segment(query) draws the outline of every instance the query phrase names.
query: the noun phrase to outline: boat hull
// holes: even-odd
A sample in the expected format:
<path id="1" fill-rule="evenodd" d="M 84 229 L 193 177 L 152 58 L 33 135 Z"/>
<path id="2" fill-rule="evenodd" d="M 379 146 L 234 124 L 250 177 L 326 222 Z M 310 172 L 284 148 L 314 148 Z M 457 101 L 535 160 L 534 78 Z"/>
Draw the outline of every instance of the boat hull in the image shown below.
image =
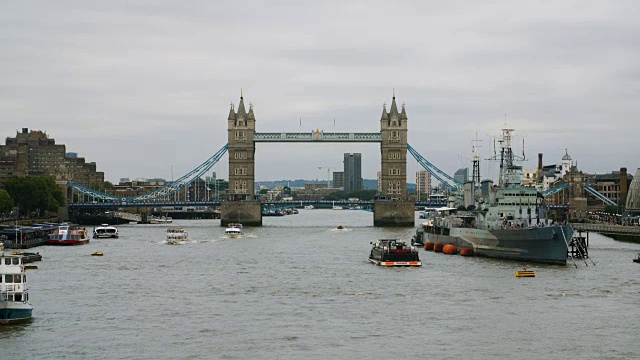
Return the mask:
<path id="1" fill-rule="evenodd" d="M 436 234 L 427 232 L 423 235 L 429 242 L 455 245 L 459 248 L 468 247 L 473 248 L 475 253 L 479 256 L 512 260 L 522 260 L 540 263 L 560 264 L 565 265 L 568 257 L 567 243 L 572 238 L 573 230 L 570 226 L 551 226 L 547 227 L 536 227 L 521 229 L 499 229 L 489 230 L 470 228 L 451 228 L 449 235 Z"/>
<path id="2" fill-rule="evenodd" d="M 369 261 L 374 264 L 379 266 L 394 267 L 418 267 L 422 266 L 422 265 L 421 261 L 382 261 L 370 258 L 369 257 Z"/>
<path id="3" fill-rule="evenodd" d="M 0 325 L 15 323 L 32 319 L 32 306 L 28 303 L 8 301 L 0 301 Z"/>
<path id="4" fill-rule="evenodd" d="M 90 239 L 86 238 L 82 238 L 84 239 L 63 239 L 65 240 L 51 239 L 47 240 L 47 244 L 50 245 L 73 246 L 76 245 L 81 245 L 86 244 L 90 242 Z"/>

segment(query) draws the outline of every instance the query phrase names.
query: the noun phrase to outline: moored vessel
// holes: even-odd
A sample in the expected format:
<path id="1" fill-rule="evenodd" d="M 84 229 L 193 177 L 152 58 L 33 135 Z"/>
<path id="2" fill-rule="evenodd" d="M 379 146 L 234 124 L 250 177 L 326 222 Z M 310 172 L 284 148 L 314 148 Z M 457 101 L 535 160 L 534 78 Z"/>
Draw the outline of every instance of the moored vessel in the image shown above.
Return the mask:
<path id="1" fill-rule="evenodd" d="M 31 319 L 33 307 L 29 301 L 29 298 L 22 255 L 10 255 L 0 251 L 0 324 L 3 325 L 27 320 Z"/>
<path id="2" fill-rule="evenodd" d="M 59 226 L 57 230 L 49 235 L 47 242 L 48 245 L 80 245 L 88 243 L 90 241 L 87 230 L 85 228 L 81 228 L 74 224 L 64 223 Z"/>
<path id="3" fill-rule="evenodd" d="M 416 237 L 422 237 L 422 243 L 431 242 L 435 244 L 450 244 L 460 248 L 472 248 L 476 255 L 496 258 L 566 265 L 568 257 L 569 245 L 573 235 L 573 228 L 569 225 L 559 224 L 546 219 L 543 195 L 534 188 L 526 188 L 521 185 L 522 167 L 514 164 L 515 157 L 511 149 L 511 140 L 513 129 L 503 129 L 501 144 L 500 182 L 498 187 L 489 186 L 486 193 L 480 195 L 471 193 L 467 198 L 473 198 L 475 203 L 465 206 L 455 202 L 455 195 L 450 202 L 450 207 L 438 209 L 440 214 L 424 224 L 416 233 Z"/>
<path id="4" fill-rule="evenodd" d="M 172 227 L 167 229 L 166 234 L 167 235 L 166 242 L 168 244 L 174 245 L 178 245 L 187 243 L 188 239 L 188 235 L 187 231 L 183 228 L 177 227 Z"/>
<path id="5" fill-rule="evenodd" d="M 226 226 L 228 227 L 225 229 L 225 235 L 229 237 L 234 238 L 240 237 L 242 236 L 244 232 L 243 225 L 239 223 L 230 223 Z"/>
<path id="6" fill-rule="evenodd" d="M 405 242 L 394 239 L 381 239 L 374 242 L 369 257 L 369 261 L 374 264 L 381 266 L 411 266 L 416 267 L 422 265 L 417 249 L 412 246 L 407 246 Z"/>
<path id="7" fill-rule="evenodd" d="M 119 237 L 118 230 L 116 227 L 108 225 L 109 224 L 102 224 L 102 225 L 94 228 L 93 231 L 93 237 L 94 239 L 99 238 L 117 238 Z"/>

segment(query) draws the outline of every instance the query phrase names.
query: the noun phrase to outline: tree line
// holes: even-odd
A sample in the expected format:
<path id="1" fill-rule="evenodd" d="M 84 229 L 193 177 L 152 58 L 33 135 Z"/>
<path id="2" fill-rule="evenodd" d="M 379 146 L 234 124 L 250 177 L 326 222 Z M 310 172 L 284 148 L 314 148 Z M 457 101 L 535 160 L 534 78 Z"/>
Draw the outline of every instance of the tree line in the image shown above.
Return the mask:
<path id="1" fill-rule="evenodd" d="M 27 215 L 44 216 L 46 211 L 57 212 L 58 208 L 65 205 L 65 196 L 62 189 L 55 182 L 52 178 L 44 176 L 42 177 L 16 177 L 14 176 L 7 179 L 4 183 L 4 189 L 0 189 L 0 213 L 10 213 L 16 206 L 20 215 Z"/>

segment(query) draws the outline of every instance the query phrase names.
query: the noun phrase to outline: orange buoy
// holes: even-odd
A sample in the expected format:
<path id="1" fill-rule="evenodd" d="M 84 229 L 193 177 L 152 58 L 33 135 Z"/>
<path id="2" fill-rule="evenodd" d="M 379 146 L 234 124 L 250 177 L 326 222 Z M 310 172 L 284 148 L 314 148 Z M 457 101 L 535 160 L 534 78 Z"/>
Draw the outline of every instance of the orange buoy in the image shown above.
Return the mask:
<path id="1" fill-rule="evenodd" d="M 434 249 L 434 243 L 432 242 L 426 242 L 424 245 L 424 250 L 433 251 Z"/>
<path id="2" fill-rule="evenodd" d="M 474 255 L 474 251 L 473 248 L 471 248 L 465 247 L 460 250 L 460 255 L 463 256 L 472 256 Z"/>
<path id="3" fill-rule="evenodd" d="M 442 252 L 443 250 L 444 244 L 440 243 L 435 243 L 434 246 L 434 252 Z"/>
<path id="4" fill-rule="evenodd" d="M 448 244 L 443 247 L 442 251 L 444 254 L 455 255 L 457 254 L 457 247 L 454 245 Z"/>

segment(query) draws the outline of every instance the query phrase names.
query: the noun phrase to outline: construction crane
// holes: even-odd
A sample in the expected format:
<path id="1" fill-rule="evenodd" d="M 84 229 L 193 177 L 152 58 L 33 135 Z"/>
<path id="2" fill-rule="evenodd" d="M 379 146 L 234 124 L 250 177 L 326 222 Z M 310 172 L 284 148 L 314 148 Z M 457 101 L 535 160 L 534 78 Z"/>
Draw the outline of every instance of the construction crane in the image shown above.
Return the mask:
<path id="1" fill-rule="evenodd" d="M 327 171 L 327 188 L 331 188 L 330 181 L 330 171 L 334 168 L 328 167 L 317 166 L 319 167 L 317 168 L 321 171 L 322 169 L 326 169 Z"/>

